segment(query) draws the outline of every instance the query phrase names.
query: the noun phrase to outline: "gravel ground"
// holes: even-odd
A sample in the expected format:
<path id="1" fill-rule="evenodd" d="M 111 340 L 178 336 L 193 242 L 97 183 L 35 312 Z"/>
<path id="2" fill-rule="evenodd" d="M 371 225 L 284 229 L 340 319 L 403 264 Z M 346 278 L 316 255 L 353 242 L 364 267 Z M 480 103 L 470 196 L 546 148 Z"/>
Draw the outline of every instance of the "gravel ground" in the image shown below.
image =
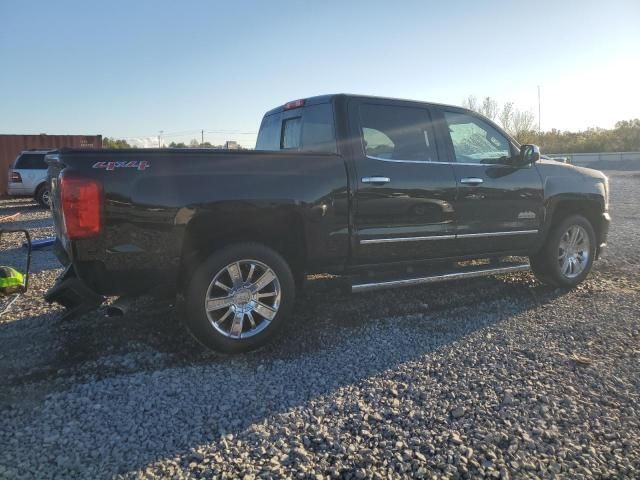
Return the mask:
<path id="1" fill-rule="evenodd" d="M 60 270 L 49 251 L 36 253 L 32 292 L 16 301 L 9 312 L 0 317 L 0 478 L 354 478 L 423 477 L 640 478 L 640 255 L 640 174 L 610 172 L 613 224 L 607 253 L 588 281 L 570 293 L 542 286 L 528 273 L 352 296 L 341 294 L 336 280 L 315 277 L 296 307 L 296 317 L 286 335 L 260 351 L 238 357 L 205 352 L 182 330 L 174 310 L 142 300 L 122 318 L 106 318 L 100 311 L 63 323 L 59 308 L 45 304 L 41 296 Z M 36 238 L 53 234 L 47 213 L 24 201 L 1 201 L 0 215 L 22 210 L 22 224 L 33 229 Z M 19 262 L 19 239 L 3 241 L 0 264 Z"/>

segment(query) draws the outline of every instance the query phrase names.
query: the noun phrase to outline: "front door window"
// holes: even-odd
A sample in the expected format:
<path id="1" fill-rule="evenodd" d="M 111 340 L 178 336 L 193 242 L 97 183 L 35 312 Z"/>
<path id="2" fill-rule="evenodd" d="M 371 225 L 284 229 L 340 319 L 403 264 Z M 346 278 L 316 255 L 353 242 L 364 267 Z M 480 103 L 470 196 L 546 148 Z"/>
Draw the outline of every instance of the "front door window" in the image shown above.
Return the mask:
<path id="1" fill-rule="evenodd" d="M 508 164 L 511 156 L 511 149 L 509 140 L 490 124 L 474 116 L 463 113 L 451 112 L 444 112 L 455 154 L 456 162 L 462 163 L 485 164 Z"/>

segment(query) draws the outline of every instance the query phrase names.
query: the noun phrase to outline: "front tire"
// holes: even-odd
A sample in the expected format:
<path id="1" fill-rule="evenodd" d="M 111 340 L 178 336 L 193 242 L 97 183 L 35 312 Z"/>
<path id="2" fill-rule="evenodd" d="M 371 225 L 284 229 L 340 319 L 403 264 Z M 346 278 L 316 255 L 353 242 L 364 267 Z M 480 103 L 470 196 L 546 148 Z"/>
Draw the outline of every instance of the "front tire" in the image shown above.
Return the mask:
<path id="1" fill-rule="evenodd" d="M 563 220 L 552 228 L 543 247 L 540 252 L 530 258 L 531 268 L 538 279 L 544 283 L 557 287 L 572 288 L 584 281 L 592 267 L 596 251 L 596 237 L 594 229 L 588 220 L 581 215 L 573 215 Z"/>
<path id="2" fill-rule="evenodd" d="M 266 344 L 282 329 L 292 309 L 295 297 L 295 285 L 293 273 L 284 258 L 272 249 L 260 244 L 247 242 L 226 247 L 211 255 L 193 271 L 185 297 L 186 303 L 186 325 L 193 336 L 206 347 L 226 353 L 237 353 L 256 349 Z"/>

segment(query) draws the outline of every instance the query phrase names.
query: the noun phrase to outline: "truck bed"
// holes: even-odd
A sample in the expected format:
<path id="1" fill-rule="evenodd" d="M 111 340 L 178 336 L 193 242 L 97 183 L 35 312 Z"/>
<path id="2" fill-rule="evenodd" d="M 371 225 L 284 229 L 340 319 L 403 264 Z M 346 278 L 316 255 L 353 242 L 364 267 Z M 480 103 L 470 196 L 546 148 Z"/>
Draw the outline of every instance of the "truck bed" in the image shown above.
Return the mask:
<path id="1" fill-rule="evenodd" d="M 57 254 L 65 265 L 73 264 L 77 275 L 94 290 L 103 295 L 116 295 L 162 288 L 175 290 L 185 241 L 199 243 L 201 237 L 214 237 L 215 232 L 253 230 L 258 223 L 266 236 L 270 229 L 285 229 L 298 224 L 301 231 L 292 231 L 291 235 L 305 235 L 309 257 L 321 264 L 345 258 L 348 252 L 347 177 L 344 161 L 339 155 L 278 151 L 280 152 L 201 149 L 116 149 L 110 150 L 64 149 L 48 156 L 54 220 L 58 237 Z M 102 188 L 103 206 L 101 232 L 94 237 L 70 240 L 64 229 L 60 201 L 59 180 L 61 175 L 96 180 Z M 294 223 L 282 223 L 283 219 L 292 219 Z"/>

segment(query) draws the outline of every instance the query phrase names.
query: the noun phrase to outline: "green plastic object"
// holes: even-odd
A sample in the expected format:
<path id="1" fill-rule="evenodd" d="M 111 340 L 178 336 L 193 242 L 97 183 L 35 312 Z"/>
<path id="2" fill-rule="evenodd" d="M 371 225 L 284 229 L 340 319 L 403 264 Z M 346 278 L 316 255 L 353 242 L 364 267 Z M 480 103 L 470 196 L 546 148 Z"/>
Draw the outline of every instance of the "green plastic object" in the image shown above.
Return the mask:
<path id="1" fill-rule="evenodd" d="M 0 296 L 10 295 L 16 293 L 24 293 L 28 290 L 29 282 L 29 276 L 32 252 L 32 243 L 29 231 L 25 229 L 20 229 L 2 228 L 0 223 L 0 243 L 4 234 L 9 233 L 21 233 L 25 235 L 27 245 L 26 266 L 24 274 L 10 267 L 0 266 Z"/>
<path id="2" fill-rule="evenodd" d="M 7 294 L 8 293 L 12 293 L 21 290 L 25 287 L 24 276 L 23 274 L 11 267 L 4 266 L 0 266 L 0 292 Z"/>

